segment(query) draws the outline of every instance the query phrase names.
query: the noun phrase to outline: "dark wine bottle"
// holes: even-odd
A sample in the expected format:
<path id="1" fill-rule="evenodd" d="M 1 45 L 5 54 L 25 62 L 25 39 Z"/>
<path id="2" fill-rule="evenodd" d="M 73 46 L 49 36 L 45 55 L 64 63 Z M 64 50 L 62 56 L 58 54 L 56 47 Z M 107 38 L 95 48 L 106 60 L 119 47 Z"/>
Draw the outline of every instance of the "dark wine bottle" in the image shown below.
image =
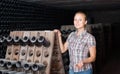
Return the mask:
<path id="1" fill-rule="evenodd" d="M 13 43 L 14 42 L 12 37 L 10 36 L 9 35 L 6 39 L 8 45 L 12 45 Z"/>
<path id="2" fill-rule="evenodd" d="M 17 61 L 16 64 L 17 69 L 18 68 L 22 67 L 22 65 L 21 61 Z"/>
<path id="3" fill-rule="evenodd" d="M 8 70 L 0 70 L 0 74 L 5 74 L 10 71 Z"/>
<path id="4" fill-rule="evenodd" d="M 5 59 L 0 59 L 0 65 L 1 67 L 5 67 L 7 62 L 9 61 Z"/>
<path id="5" fill-rule="evenodd" d="M 15 45 L 21 44 L 20 43 L 21 40 L 19 36 L 16 36 L 13 38 L 14 42 Z"/>
<path id="6" fill-rule="evenodd" d="M 32 65 L 32 70 L 34 71 L 38 71 L 43 70 L 47 67 L 43 64 L 41 63 L 36 63 Z"/>
<path id="7" fill-rule="evenodd" d="M 5 74 L 16 74 L 18 72 L 14 71 L 9 71 L 7 72 L 3 73 Z"/>
<path id="8" fill-rule="evenodd" d="M 1 44 L 5 43 L 5 39 L 3 35 L 1 35 L 0 38 L 0 42 Z"/>
<path id="9" fill-rule="evenodd" d="M 32 65 L 33 65 L 33 63 L 27 62 L 22 62 L 23 66 L 23 69 L 26 70 L 30 70 Z"/>
<path id="10" fill-rule="evenodd" d="M 24 46 L 29 44 L 30 40 L 28 36 L 24 36 L 24 37 L 20 39 L 22 40 L 21 45 L 23 45 Z"/>
<path id="11" fill-rule="evenodd" d="M 49 47 L 50 46 L 50 42 L 46 39 L 44 38 L 46 37 L 40 36 L 37 40 L 37 42 L 40 46 L 41 44 L 45 47 Z"/>
<path id="12" fill-rule="evenodd" d="M 42 46 L 42 45 L 44 41 L 44 37 L 43 36 L 39 36 L 37 39 L 36 44 L 36 46 Z"/>
<path id="13" fill-rule="evenodd" d="M 16 66 L 16 61 L 8 61 L 7 64 L 7 68 L 11 68 Z"/>
<path id="14" fill-rule="evenodd" d="M 30 37 L 30 41 L 29 45 L 34 45 L 36 43 L 37 39 L 34 35 L 33 37 Z"/>

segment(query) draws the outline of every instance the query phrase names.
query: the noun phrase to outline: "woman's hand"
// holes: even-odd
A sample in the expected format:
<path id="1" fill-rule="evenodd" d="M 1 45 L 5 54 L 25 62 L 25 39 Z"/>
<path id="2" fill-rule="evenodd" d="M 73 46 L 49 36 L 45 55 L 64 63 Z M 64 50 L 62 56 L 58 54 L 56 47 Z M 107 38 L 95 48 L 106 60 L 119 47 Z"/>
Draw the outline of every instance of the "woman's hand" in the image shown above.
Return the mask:
<path id="1" fill-rule="evenodd" d="M 77 64 L 76 65 L 77 68 L 81 69 L 83 66 L 84 65 L 82 61 Z"/>
<path id="2" fill-rule="evenodd" d="M 61 36 L 61 32 L 57 29 L 55 29 L 54 32 L 58 34 L 59 38 Z"/>

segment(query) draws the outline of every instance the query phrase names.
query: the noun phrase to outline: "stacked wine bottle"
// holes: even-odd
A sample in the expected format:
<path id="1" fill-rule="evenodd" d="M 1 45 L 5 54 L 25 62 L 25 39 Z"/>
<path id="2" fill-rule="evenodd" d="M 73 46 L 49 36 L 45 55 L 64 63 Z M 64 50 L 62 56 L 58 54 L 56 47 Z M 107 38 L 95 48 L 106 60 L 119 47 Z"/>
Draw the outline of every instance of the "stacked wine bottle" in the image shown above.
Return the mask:
<path id="1" fill-rule="evenodd" d="M 64 68 L 62 63 L 62 59 L 57 38 L 55 40 L 55 33 L 52 31 L 14 31 L 10 32 L 10 35 L 6 36 L 2 36 L 1 39 L 1 43 L 5 43 L 7 44 L 7 48 L 6 52 L 5 59 L 0 59 L 0 67 L 4 68 L 1 71 L 0 69 L 1 74 L 7 73 L 8 74 L 40 74 L 50 74 L 55 73 L 60 74 L 64 74 Z M 57 65 L 56 66 L 52 66 L 53 64 L 51 63 L 55 61 L 56 60 L 51 60 L 55 58 L 59 59 L 59 61 L 56 61 L 57 63 L 53 65 Z M 58 52 L 58 57 L 56 57 L 56 56 L 52 54 L 56 52 L 57 54 Z M 59 72 L 52 72 L 54 71 L 53 69 L 57 70 Z M 59 65 L 62 67 L 57 67 Z M 58 50 L 60 51 L 56 51 L 56 49 Z M 58 45 L 55 45 L 56 44 Z"/>

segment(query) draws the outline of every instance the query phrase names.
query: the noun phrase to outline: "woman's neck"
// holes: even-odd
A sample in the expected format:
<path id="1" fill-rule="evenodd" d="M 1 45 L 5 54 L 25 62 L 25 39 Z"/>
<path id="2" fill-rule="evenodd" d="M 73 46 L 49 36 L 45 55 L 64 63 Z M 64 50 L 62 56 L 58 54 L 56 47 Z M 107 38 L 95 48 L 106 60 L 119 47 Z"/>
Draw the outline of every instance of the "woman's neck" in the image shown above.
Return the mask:
<path id="1" fill-rule="evenodd" d="M 86 28 L 81 28 L 83 29 L 77 29 L 77 36 L 81 34 L 85 29 Z"/>

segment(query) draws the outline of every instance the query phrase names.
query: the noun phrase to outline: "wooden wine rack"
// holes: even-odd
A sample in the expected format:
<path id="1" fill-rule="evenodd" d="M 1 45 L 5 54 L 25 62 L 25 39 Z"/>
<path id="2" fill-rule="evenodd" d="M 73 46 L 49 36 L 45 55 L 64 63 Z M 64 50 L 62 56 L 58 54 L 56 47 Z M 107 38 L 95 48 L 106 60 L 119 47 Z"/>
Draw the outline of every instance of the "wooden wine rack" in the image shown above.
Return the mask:
<path id="1" fill-rule="evenodd" d="M 19 70 L 18 70 L 17 66 L 16 69 L 14 67 L 14 71 L 18 71 L 25 72 L 27 74 L 29 73 L 34 74 L 65 74 L 62 58 L 60 49 L 59 45 L 59 41 L 57 35 L 53 32 L 55 31 L 12 31 L 11 33 L 10 31 L 10 36 L 13 38 L 17 36 L 22 40 L 25 36 L 29 38 L 30 38 L 34 37 L 38 39 L 41 36 L 45 38 L 45 40 L 49 42 L 49 45 L 45 46 L 45 45 L 38 46 L 35 44 L 30 44 L 30 40 L 29 39 L 28 44 L 24 45 L 23 45 L 22 41 L 21 41 L 16 44 L 14 43 L 7 46 L 6 58 L 5 59 L 10 61 L 14 61 L 18 62 L 18 61 L 26 63 L 31 63 L 31 65 L 29 66 L 31 66 L 36 63 L 38 64 L 42 64 L 45 65 L 45 69 L 36 71 L 33 71 L 31 67 L 28 71 L 23 70 L 25 69 Z M 21 66 L 22 68 L 24 64 L 21 64 Z"/>

